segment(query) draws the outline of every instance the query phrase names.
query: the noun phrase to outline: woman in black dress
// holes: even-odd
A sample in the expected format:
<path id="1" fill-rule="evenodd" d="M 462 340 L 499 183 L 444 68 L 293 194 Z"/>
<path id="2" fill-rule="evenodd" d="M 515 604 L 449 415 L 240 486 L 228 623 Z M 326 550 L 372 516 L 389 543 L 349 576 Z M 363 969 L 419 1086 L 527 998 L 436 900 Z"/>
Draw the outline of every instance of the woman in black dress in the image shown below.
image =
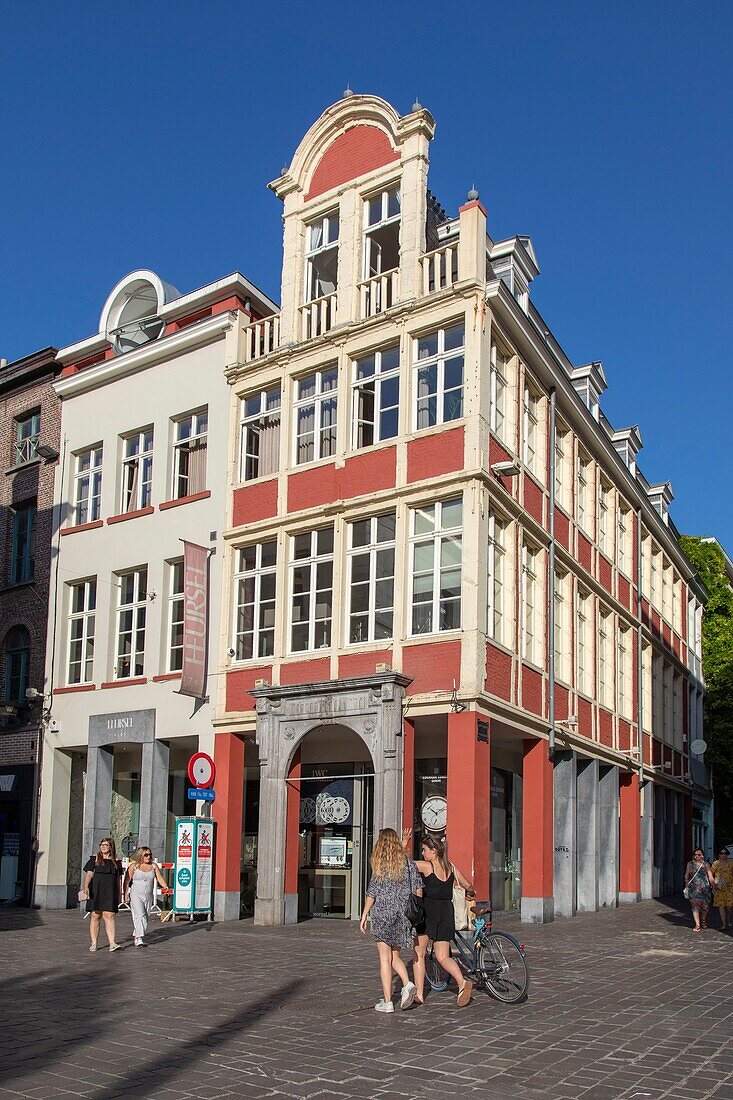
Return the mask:
<path id="1" fill-rule="evenodd" d="M 113 838 L 108 837 L 101 840 L 97 855 L 91 857 L 84 868 L 85 874 L 83 887 L 79 894 L 79 900 L 86 900 L 86 908 L 90 915 L 90 924 L 91 952 L 96 952 L 101 918 L 103 918 L 108 939 L 110 952 L 116 951 L 120 946 L 115 940 L 115 917 L 120 903 L 122 867 L 117 857 Z"/>
<path id="2" fill-rule="evenodd" d="M 422 1004 L 424 997 L 425 971 L 425 956 L 429 940 L 433 941 L 435 958 L 445 972 L 453 977 L 458 987 L 458 1007 L 465 1007 L 471 1000 L 473 983 L 465 978 L 457 963 L 451 958 L 450 949 L 455 932 L 453 901 L 453 888 L 456 881 L 471 897 L 475 894 L 472 885 L 448 859 L 444 841 L 428 836 L 422 843 L 422 859 L 415 862 L 422 876 L 424 885 L 423 895 L 425 912 L 425 924 L 418 929 L 414 947 L 415 952 L 414 975 L 417 988 L 416 1000 Z"/>

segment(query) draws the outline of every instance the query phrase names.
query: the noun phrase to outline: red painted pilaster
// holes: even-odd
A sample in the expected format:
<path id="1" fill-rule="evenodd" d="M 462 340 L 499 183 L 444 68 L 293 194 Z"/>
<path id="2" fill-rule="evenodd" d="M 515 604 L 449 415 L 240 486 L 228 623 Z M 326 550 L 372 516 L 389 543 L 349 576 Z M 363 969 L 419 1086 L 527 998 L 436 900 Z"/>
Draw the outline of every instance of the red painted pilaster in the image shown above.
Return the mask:
<path id="1" fill-rule="evenodd" d="M 245 754 L 245 743 L 242 737 L 231 733 L 216 733 L 214 744 L 214 758 L 216 769 L 216 800 L 213 804 L 213 815 L 216 825 L 215 891 L 219 892 L 236 893 L 240 892 L 241 855 Z"/>
<path id="2" fill-rule="evenodd" d="M 523 767 L 522 826 L 523 845 L 522 858 L 522 917 L 537 922 L 552 918 L 550 907 L 554 894 L 553 872 L 554 854 L 553 788 L 553 768 L 548 756 L 547 741 L 533 739 L 524 741 Z"/>
<path id="3" fill-rule="evenodd" d="M 294 780 L 300 780 L 301 774 L 301 750 L 297 747 L 288 772 L 286 823 L 286 842 L 284 884 L 285 894 L 298 894 L 299 846 L 300 801 L 301 786 L 300 782 L 290 782 Z"/>
<path id="4" fill-rule="evenodd" d="M 619 847 L 620 855 L 619 878 L 619 893 L 621 902 L 639 900 L 641 895 L 641 805 L 639 781 L 638 775 L 634 773 L 621 773 L 619 777 Z"/>
<path id="5" fill-rule="evenodd" d="M 488 719 L 474 711 L 448 715 L 447 841 L 449 857 L 463 873 L 472 880 L 480 900 L 488 899 L 490 860 L 490 749 L 488 742 L 478 740 L 478 721 L 488 723 Z"/>

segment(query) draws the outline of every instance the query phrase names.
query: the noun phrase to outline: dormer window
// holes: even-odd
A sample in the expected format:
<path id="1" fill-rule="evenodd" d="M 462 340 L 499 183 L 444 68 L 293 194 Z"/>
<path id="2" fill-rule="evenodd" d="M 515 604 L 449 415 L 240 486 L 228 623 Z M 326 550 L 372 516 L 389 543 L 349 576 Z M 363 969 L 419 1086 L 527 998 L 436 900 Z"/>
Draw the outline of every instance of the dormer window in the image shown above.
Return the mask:
<path id="1" fill-rule="evenodd" d="M 399 188 L 393 188 L 367 199 L 364 204 L 365 232 L 363 279 L 367 279 L 394 270 L 399 266 L 400 252 L 400 232 L 401 194 Z"/>
<path id="2" fill-rule="evenodd" d="M 180 296 L 176 289 L 163 281 L 153 272 L 146 269 L 134 272 L 118 283 L 111 292 L 103 308 L 100 320 L 100 331 L 111 344 L 117 355 L 135 350 L 163 335 L 165 328 L 165 322 L 160 315 L 163 308 L 170 301 Z"/>
<path id="3" fill-rule="evenodd" d="M 338 254 L 339 220 L 338 212 L 332 212 L 307 225 L 306 258 L 306 302 L 311 302 L 330 295 L 336 291 L 338 280 Z"/>
<path id="4" fill-rule="evenodd" d="M 527 281 L 521 273 L 514 259 L 510 256 L 504 260 L 494 263 L 494 270 L 496 275 L 507 287 L 523 311 L 527 313 L 529 292 Z"/>

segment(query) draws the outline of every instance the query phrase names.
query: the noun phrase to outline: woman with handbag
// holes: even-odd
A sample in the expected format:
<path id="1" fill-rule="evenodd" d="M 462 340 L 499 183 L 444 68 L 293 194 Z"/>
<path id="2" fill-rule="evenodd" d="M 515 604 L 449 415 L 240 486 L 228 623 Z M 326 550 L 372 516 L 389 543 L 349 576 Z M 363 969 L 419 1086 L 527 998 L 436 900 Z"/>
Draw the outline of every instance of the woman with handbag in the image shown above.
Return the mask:
<path id="1" fill-rule="evenodd" d="M 422 894 L 422 883 L 414 862 L 408 858 L 396 832 L 391 829 L 381 829 L 371 857 L 372 875 L 369 884 L 360 923 L 361 932 L 366 934 L 367 918 L 371 915 L 372 932 L 377 943 L 383 998 L 374 1007 L 377 1012 L 394 1013 L 392 998 L 392 971 L 402 980 L 400 1006 L 403 1010 L 409 1008 L 415 997 L 416 987 L 409 977 L 400 953 L 402 948 L 409 949 L 413 944 L 413 927 L 422 917 L 422 906 L 418 900 Z"/>
<path id="2" fill-rule="evenodd" d="M 453 977 L 458 987 L 457 1005 L 462 1008 L 470 1003 L 474 983 L 465 978 L 457 963 L 452 959 L 450 950 L 456 927 L 454 903 L 454 890 L 465 904 L 462 891 L 471 896 L 476 896 L 472 885 L 448 859 L 445 842 L 433 837 L 427 837 L 422 844 L 422 860 L 416 861 L 416 867 L 422 876 L 424 887 L 425 922 L 417 928 L 417 935 L 414 946 L 415 956 L 414 971 L 417 988 L 416 1000 L 423 1004 L 425 977 L 425 958 L 428 942 L 433 941 L 435 959 L 446 973 Z"/>
<path id="3" fill-rule="evenodd" d="M 728 849 L 721 848 L 718 859 L 713 862 L 711 869 L 715 884 L 713 904 L 718 908 L 721 920 L 721 929 L 725 931 L 733 927 L 733 863 L 730 859 Z"/>
<path id="4" fill-rule="evenodd" d="M 106 837 L 100 841 L 98 852 L 88 860 L 84 867 L 85 876 L 83 886 L 78 895 L 79 901 L 86 901 L 86 908 L 90 915 L 90 952 L 96 952 L 101 919 L 103 918 L 108 940 L 110 953 L 118 950 L 121 945 L 116 942 L 115 917 L 120 902 L 122 870 L 121 862 L 117 858 L 113 837 Z"/>
<path id="5" fill-rule="evenodd" d="M 707 928 L 707 918 L 708 910 L 712 900 L 712 889 L 715 884 L 711 869 L 705 858 L 703 851 L 698 848 L 693 852 L 693 858 L 687 865 L 685 873 L 685 881 L 684 894 L 691 904 L 694 922 L 693 932 L 699 933 L 701 929 Z"/>

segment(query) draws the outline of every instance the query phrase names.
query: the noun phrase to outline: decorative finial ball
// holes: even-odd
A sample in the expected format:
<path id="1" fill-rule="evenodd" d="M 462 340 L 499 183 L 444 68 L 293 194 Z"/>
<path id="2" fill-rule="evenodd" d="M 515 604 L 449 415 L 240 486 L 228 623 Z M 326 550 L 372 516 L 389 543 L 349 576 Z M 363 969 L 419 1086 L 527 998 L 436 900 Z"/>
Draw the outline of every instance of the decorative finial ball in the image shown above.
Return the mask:
<path id="1" fill-rule="evenodd" d="M 423 109 L 419 99 L 416 98 L 412 106 L 412 112 L 419 111 Z"/>
<path id="2" fill-rule="evenodd" d="M 471 202 L 479 200 L 479 193 L 477 189 L 476 189 L 474 184 L 467 194 L 467 199 Z"/>
<path id="3" fill-rule="evenodd" d="M 353 96 L 354 92 L 348 84 L 343 92 L 342 98 L 347 98 Z"/>

